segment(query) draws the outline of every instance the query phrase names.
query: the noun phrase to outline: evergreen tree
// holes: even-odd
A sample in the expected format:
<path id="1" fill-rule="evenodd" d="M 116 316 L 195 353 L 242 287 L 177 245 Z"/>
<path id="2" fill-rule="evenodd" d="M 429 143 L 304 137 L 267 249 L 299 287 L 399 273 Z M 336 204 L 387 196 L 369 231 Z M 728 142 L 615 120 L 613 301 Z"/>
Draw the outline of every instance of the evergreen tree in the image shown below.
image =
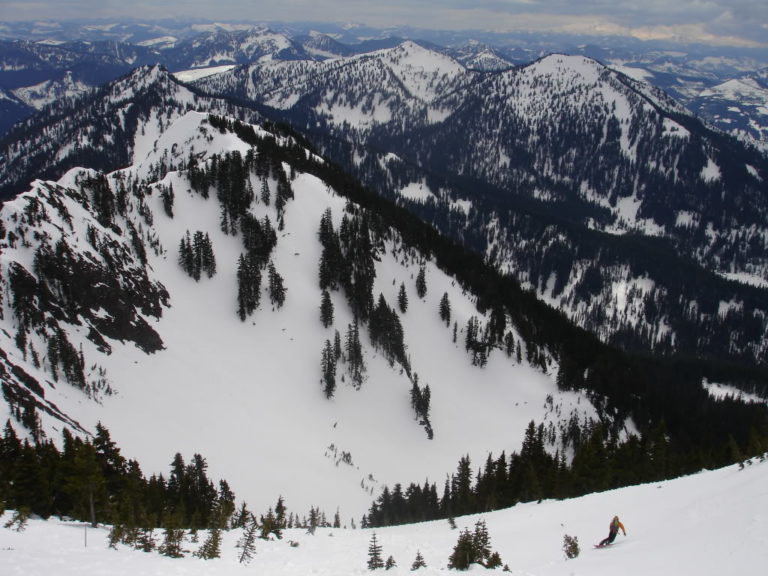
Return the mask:
<path id="1" fill-rule="evenodd" d="M 309 512 L 308 531 L 310 534 L 314 534 L 316 529 L 321 523 L 320 514 L 319 510 L 315 507 L 311 507 Z"/>
<path id="2" fill-rule="evenodd" d="M 213 526 L 209 531 L 207 538 L 194 555 L 199 558 L 208 560 L 209 559 L 219 558 L 221 554 L 221 538 L 222 540 L 221 529 L 219 526 Z"/>
<path id="3" fill-rule="evenodd" d="M 414 562 L 412 564 L 411 571 L 419 570 L 417 569 L 428 567 L 424 559 L 419 550 L 417 552 Z"/>
<path id="4" fill-rule="evenodd" d="M 563 551 L 567 559 L 572 559 L 578 557 L 580 553 L 580 549 L 577 537 L 566 534 L 563 540 Z"/>
<path id="5" fill-rule="evenodd" d="M 254 518 L 251 518 L 246 524 L 242 526 L 243 530 L 243 534 L 238 541 L 236 547 L 241 550 L 239 557 L 239 563 L 244 564 L 248 564 L 252 559 L 256 552 L 255 542 L 258 525 Z"/>
<path id="6" fill-rule="evenodd" d="M 219 481 L 219 489 L 216 501 L 216 505 L 219 515 L 218 524 L 222 527 L 226 527 L 229 523 L 235 512 L 235 496 L 229 486 L 228 482 L 223 479 Z"/>
<path id="7" fill-rule="evenodd" d="M 274 533 L 278 529 L 275 515 L 271 507 L 268 510 L 266 517 L 262 515 L 260 518 L 261 526 L 261 531 L 260 538 L 264 540 L 269 540 L 269 535 Z"/>
<path id="8" fill-rule="evenodd" d="M 245 528 L 250 521 L 253 515 L 248 509 L 245 501 L 243 501 L 240 506 L 234 514 L 232 519 L 231 528 Z"/>
<path id="9" fill-rule="evenodd" d="M 179 247 L 179 252 L 178 261 L 180 266 L 187 274 L 192 275 L 192 271 L 194 264 L 194 259 L 189 231 L 187 231 L 186 236 L 181 239 Z"/>
<path id="10" fill-rule="evenodd" d="M 408 300 L 404 283 L 401 283 L 398 294 L 398 303 L 400 311 L 403 315 L 406 313 L 408 306 Z"/>
<path id="11" fill-rule="evenodd" d="M 243 255 L 240 255 L 238 262 L 237 278 L 238 282 L 238 315 L 242 321 L 252 314 L 254 310 L 258 307 L 260 299 L 261 274 L 258 268 L 250 259 Z"/>
<path id="12" fill-rule="evenodd" d="M 273 530 L 273 532 L 278 539 L 282 539 L 282 532 L 286 527 L 287 522 L 286 519 L 286 509 L 282 495 L 278 499 L 275 509 L 275 527 Z"/>
<path id="13" fill-rule="evenodd" d="M 165 525 L 163 542 L 158 549 L 160 554 L 174 558 L 179 558 L 184 556 L 184 551 L 182 547 L 184 535 L 184 529 L 180 527 L 181 522 L 178 514 L 173 514 L 166 518 Z"/>
<path id="14" fill-rule="evenodd" d="M 325 328 L 327 328 L 333 324 L 334 312 L 333 304 L 331 300 L 329 292 L 327 290 L 323 290 L 321 300 L 320 314 L 322 323 Z"/>
<path id="15" fill-rule="evenodd" d="M 477 561 L 473 541 L 473 536 L 469 531 L 467 527 L 460 534 L 457 542 L 449 558 L 448 567 L 452 569 L 463 570 L 467 570 L 471 564 Z"/>
<path id="16" fill-rule="evenodd" d="M 266 178 L 262 180 L 260 195 L 261 200 L 266 206 L 270 205 L 271 196 L 267 180 Z"/>
<path id="17" fill-rule="evenodd" d="M 169 218 L 173 218 L 174 214 L 173 215 L 174 194 L 172 184 L 167 187 L 161 185 L 160 188 L 161 191 L 160 194 L 164 210 L 166 214 Z"/>
<path id="18" fill-rule="evenodd" d="M 216 263 L 211 241 L 207 233 L 203 234 L 203 231 L 197 231 L 191 236 L 188 230 L 180 242 L 178 263 L 186 273 L 197 281 L 199 281 L 203 271 L 210 279 L 216 272 Z"/>
<path id="19" fill-rule="evenodd" d="M 363 356 L 362 343 L 361 345 L 357 318 L 353 323 L 349 324 L 346 336 L 345 345 L 345 351 L 348 370 L 354 386 L 359 389 L 364 379 L 364 375 L 366 368 Z"/>
<path id="20" fill-rule="evenodd" d="M 202 231 L 197 230 L 192 237 L 192 245 L 193 263 L 191 276 L 197 281 L 200 280 L 203 267 L 202 265 L 203 243 L 204 237 Z"/>
<path id="21" fill-rule="evenodd" d="M 334 357 L 337 362 L 341 359 L 342 355 L 342 351 L 341 338 L 339 331 L 335 329 L 334 334 Z"/>
<path id="22" fill-rule="evenodd" d="M 153 528 L 146 527 L 148 528 L 142 528 L 139 532 L 136 541 L 134 545 L 135 549 L 148 553 L 154 551 L 157 547 Z"/>
<path id="23" fill-rule="evenodd" d="M 73 503 L 74 513 L 77 517 L 89 519 L 93 527 L 97 527 L 97 508 L 108 506 L 108 496 L 106 483 L 94 447 L 89 441 L 83 442 L 78 439 L 72 443 L 72 453 L 65 468 L 64 490 Z"/>
<path id="24" fill-rule="evenodd" d="M 211 241 L 207 232 L 206 232 L 202 242 L 202 253 L 201 257 L 202 265 L 202 269 L 210 279 L 216 274 L 216 260 Z"/>
<path id="25" fill-rule="evenodd" d="M 448 326 L 450 325 L 451 313 L 451 307 L 447 292 L 445 292 L 440 301 L 439 308 L 439 312 L 441 320 Z"/>
<path id="26" fill-rule="evenodd" d="M 504 338 L 505 350 L 507 356 L 511 357 L 514 352 L 515 348 L 515 340 L 512 332 L 507 332 Z M 564 388 L 559 386 L 559 389 L 564 389 Z"/>
<path id="27" fill-rule="evenodd" d="M 26 529 L 31 512 L 30 508 L 23 506 L 14 512 L 4 525 L 5 528 L 13 530 L 17 532 L 22 532 Z"/>
<path id="28" fill-rule="evenodd" d="M 276 271 L 274 264 L 270 261 L 268 268 L 268 276 L 270 301 L 279 308 L 284 304 L 286 293 L 286 289 L 284 285 L 282 276 Z"/>
<path id="29" fill-rule="evenodd" d="M 416 280 L 416 286 L 417 294 L 420 299 L 424 298 L 427 292 L 427 288 L 425 272 L 425 268 L 422 266 L 419 270 Z"/>
<path id="30" fill-rule="evenodd" d="M 379 569 L 384 567 L 384 562 L 382 558 L 382 549 L 377 540 L 375 531 L 370 541 L 368 551 L 368 561 L 367 566 L 369 570 Z"/>
<path id="31" fill-rule="evenodd" d="M 336 386 L 336 360 L 330 340 L 326 340 L 325 345 L 323 349 L 321 362 L 323 387 L 326 398 L 330 399 L 334 394 Z"/>

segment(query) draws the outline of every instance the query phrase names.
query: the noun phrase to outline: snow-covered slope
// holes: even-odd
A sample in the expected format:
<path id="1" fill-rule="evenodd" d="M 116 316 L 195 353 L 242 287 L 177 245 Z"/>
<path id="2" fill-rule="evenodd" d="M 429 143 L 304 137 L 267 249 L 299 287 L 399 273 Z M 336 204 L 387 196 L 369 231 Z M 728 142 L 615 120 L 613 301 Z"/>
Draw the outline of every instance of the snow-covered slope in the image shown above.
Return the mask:
<path id="1" fill-rule="evenodd" d="M 768 71 L 763 70 L 755 74 L 732 79 L 702 91 L 692 102 L 700 114 L 722 129 L 729 132 L 746 141 L 751 142 L 764 151 L 768 151 Z"/>
<path id="2" fill-rule="evenodd" d="M 35 85 L 18 89 L 13 92 L 19 99 L 29 106 L 38 110 L 51 103 L 66 98 L 72 98 L 90 90 L 91 87 L 74 79 L 72 74 L 68 72 L 58 81 L 52 80 Z"/>
<path id="3" fill-rule="evenodd" d="M 591 495 L 572 500 L 532 503 L 485 515 L 456 518 L 457 530 L 452 530 L 445 521 L 374 530 L 384 558 L 391 555 L 398 565 L 387 572 L 396 575 L 413 574 L 410 567 L 419 551 L 427 566 L 414 573 L 427 575 L 456 574 L 446 566 L 461 529 L 473 530 L 478 519 L 486 523 L 492 546 L 515 576 L 551 576 L 571 574 L 643 576 L 674 573 L 683 576 L 720 576 L 724 574 L 760 574 L 768 561 L 768 490 L 768 463 L 756 460 L 741 471 L 735 466 L 675 480 Z M 238 564 L 239 549 L 235 547 L 242 530 L 225 533 L 220 559 L 202 560 L 190 556 L 174 560 L 156 554 L 133 551 L 120 545 L 116 551 L 107 548 L 107 528 L 89 529 L 80 524 L 52 519 L 48 521 L 32 520 L 23 533 L 0 528 L 0 558 L 10 573 L 75 575 L 79 574 L 216 576 L 255 572 L 283 576 L 365 574 L 373 530 L 319 529 L 313 537 L 302 530 L 286 530 L 283 540 L 257 541 L 255 555 L 249 564 Z M 591 545 L 607 535 L 608 522 L 618 513 L 627 531 L 610 548 L 595 550 Z M 561 550 L 565 534 L 578 538 L 581 554 L 568 561 Z M 192 552 L 199 546 L 186 539 L 185 548 Z M 1 519 L 4 523 L 12 518 L 9 511 Z M 471 572 L 486 572 L 476 564 Z"/>
<path id="4" fill-rule="evenodd" d="M 319 316 L 321 293 L 317 280 L 321 249 L 317 234 L 322 215 L 330 209 L 338 229 L 348 202 L 317 177 L 295 171 L 290 183 L 294 196 L 279 216 L 274 202 L 255 201 L 248 210 L 260 220 L 268 217 L 276 229 L 282 221 L 272 261 L 288 288 L 285 306 L 275 309 L 264 292 L 259 310 L 243 323 L 237 317 L 237 261 L 243 250 L 241 234 L 225 234 L 220 227 L 221 209 L 213 190 L 207 199 L 192 190 L 186 172 L 172 169 L 193 156 L 203 163 L 213 154 L 237 151 L 244 157 L 251 148 L 231 131 L 212 127 L 206 114 L 191 112 L 174 119 L 160 132 L 145 125 L 133 148 L 134 165 L 101 178 L 95 171 L 71 170 L 58 184 L 41 182 L 3 207 L 0 217 L 7 231 L 1 258 L 4 279 L 20 267 L 39 280 L 38 247 L 44 243 L 57 252 L 62 244 L 96 271 L 115 265 L 120 282 L 112 288 L 133 316 L 119 322 L 110 302 L 76 304 L 67 287 L 47 278 L 52 293 L 65 293 L 65 316 L 35 300 L 48 325 L 33 324 L 22 337 L 15 295 L 6 294 L 0 341 L 11 374 L 16 366 L 39 381 L 42 428 L 54 440 L 62 422 L 44 405 L 53 405 L 89 431 L 101 420 L 124 452 L 138 459 L 146 473 L 163 472 L 177 451 L 188 457 L 199 452 L 207 458 L 212 474 L 227 479 L 238 496 L 257 509 L 264 509 L 282 495 L 292 508 L 303 513 L 313 506 L 358 520 L 384 485 L 427 478 L 438 483 L 465 453 L 479 462 L 490 452 L 518 451 L 528 421 L 547 424 L 575 415 L 582 421 L 595 413 L 580 393 L 559 392 L 555 383 L 556 363 L 546 374 L 499 351 L 492 354 L 485 369 L 474 366 L 464 347 L 463 329 L 472 315 L 487 321 L 475 308 L 473 297 L 423 255 L 405 247 L 394 231 L 377 250 L 374 300 L 381 293 L 394 307 L 399 286 L 404 283 L 410 304 L 401 318 L 412 373 L 432 391 L 430 416 L 435 435 L 430 441 L 410 409 L 411 380 L 400 364 L 392 364 L 364 337 L 365 381 L 358 390 L 342 378 L 333 400 L 324 399 L 320 363 L 324 340 L 334 340 L 334 328 L 344 335 L 353 318 L 342 292 L 333 292 L 334 327 L 323 328 Z M 178 246 L 187 231 L 209 233 L 217 263 L 217 275 L 194 282 L 178 264 Z M 86 395 L 63 381 L 53 382 L 46 341 L 63 330 L 73 348 L 82 351 Z M 442 295 L 447 293 L 459 332 L 457 341 L 437 314 Z M 105 223 L 100 207 L 105 182 L 121 205 Z M 423 264 L 429 290 L 422 300 L 416 295 L 414 278 Z M 173 218 L 165 212 L 161 194 L 173 188 Z M 136 243 L 145 245 L 146 266 L 142 266 Z M 266 181 L 273 197 L 279 184 L 273 177 Z M 252 173 L 250 186 L 259 191 L 263 183 Z M 9 407 L 0 406 L 0 422 L 10 416 Z M 513 327 L 514 340 L 526 345 Z"/>
<path id="5" fill-rule="evenodd" d="M 321 62 L 303 61 L 284 61 L 264 62 L 240 68 L 214 78 L 202 80 L 198 85 L 209 93 L 230 94 L 261 102 L 277 109 L 311 113 L 321 122 L 337 128 L 348 127 L 357 130 L 368 131 L 378 124 L 389 124 L 405 128 L 414 124 L 432 123 L 443 119 L 453 110 L 454 102 L 446 102 L 447 97 L 473 80 L 476 76 L 450 57 L 412 42 L 405 42 L 395 47 L 365 54 Z"/>

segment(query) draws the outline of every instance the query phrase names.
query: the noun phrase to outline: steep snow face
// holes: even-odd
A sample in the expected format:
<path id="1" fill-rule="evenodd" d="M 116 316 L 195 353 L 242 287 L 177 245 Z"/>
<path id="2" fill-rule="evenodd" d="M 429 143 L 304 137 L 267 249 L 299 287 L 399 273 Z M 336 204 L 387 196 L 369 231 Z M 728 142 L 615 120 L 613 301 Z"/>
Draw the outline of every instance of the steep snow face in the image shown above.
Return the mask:
<path id="1" fill-rule="evenodd" d="M 136 230 L 146 248 L 146 280 L 166 290 L 169 298 L 152 314 L 137 308 L 135 317 L 157 333 L 163 345 L 148 355 L 129 340 L 106 336 L 103 344 L 90 338 L 89 326 L 111 313 L 108 306 L 58 323 L 75 349 L 82 350 L 91 399 L 62 381 L 53 383 L 42 335 L 30 333 L 23 353 L 15 346 L 19 323 L 11 307 L 11 295 L 5 294 L 0 346 L 11 362 L 36 378 L 43 390 L 38 396 L 90 430 L 101 420 L 128 458 L 137 458 L 146 474 L 165 473 L 176 451 L 188 459 L 196 452 L 207 458 L 212 476 L 227 479 L 239 498 L 253 509 L 264 510 L 282 494 L 290 508 L 303 515 L 312 505 L 357 522 L 385 484 L 431 481 L 440 484 L 464 454 L 480 464 L 491 450 L 495 455 L 519 449 L 524 429 L 531 420 L 556 428 L 558 420 L 574 414 L 582 421 L 596 413 L 582 394 L 558 392 L 554 379 L 558 367 L 551 360 L 546 374 L 495 351 L 484 369 L 473 365 L 465 350 L 463 329 L 472 315 L 487 321 L 475 308 L 473 298 L 429 260 L 402 245 L 396 232 L 377 249 L 374 299 L 380 294 L 395 308 L 399 286 L 404 285 L 409 302 L 407 312 L 400 315 L 412 371 L 432 392 L 430 416 L 435 438 L 430 441 L 410 408 L 411 379 L 398 364 L 391 365 L 364 335 L 365 380 L 358 391 L 340 363 L 336 395 L 328 401 L 322 393 L 320 362 L 324 342 L 345 334 L 353 318 L 343 293 L 333 292 L 334 325 L 324 329 L 319 316 L 318 263 L 322 254 L 317 233 L 322 215 L 329 209 L 338 230 L 348 202 L 317 177 L 297 171 L 290 183 L 295 198 L 286 205 L 272 260 L 288 291 L 283 308 L 271 305 L 264 285 L 260 309 L 243 323 L 237 318 L 237 261 L 243 250 L 241 236 L 221 232 L 221 210 L 214 190 L 208 200 L 192 190 L 186 173 L 171 170 L 155 183 L 158 165 L 174 166 L 192 156 L 203 164 L 215 153 L 237 151 L 244 155 L 250 148 L 230 132 L 212 128 L 204 114 L 191 112 L 172 122 L 153 143 L 137 142 L 134 166 L 107 175 L 106 181 L 116 197 L 121 189 L 140 191 L 127 194 L 125 215 L 116 215 L 110 228 L 97 223 L 85 207 L 97 203 L 92 190 L 83 187 L 84 172 L 74 170 L 57 185 L 43 183 L 0 212 L 7 231 L 24 225 L 26 241 L 2 245 L 2 274 L 5 279 L 13 261 L 37 277 L 33 264 L 36 233 L 46 233 L 52 245 L 64 235 L 74 253 L 88 255 L 110 238 L 132 264 L 138 258 L 128 230 Z M 217 275 L 194 282 L 178 265 L 178 246 L 188 231 L 208 233 L 217 261 Z M 69 214 L 72 224 L 18 220 L 30 204 L 40 203 L 39 214 Z M 256 200 L 248 210 L 259 219 L 278 223 L 275 204 Z M 458 336 L 439 319 L 438 309 L 443 293 L 448 296 Z M 61 423 L 55 414 L 43 413 L 43 429 L 56 440 Z M 423 299 L 417 296 L 414 279 L 424 265 L 429 290 Z M 166 215 L 161 194 L 173 188 L 173 218 Z M 258 192 L 263 183 L 252 173 L 250 184 Z M 278 181 L 270 177 L 266 185 L 274 196 Z M 7 405 L 0 406 L 0 421 L 10 416 Z"/>
<path id="2" fill-rule="evenodd" d="M 415 573 L 430 576 L 457 574 L 447 566 L 461 530 L 472 530 L 480 519 L 486 523 L 492 551 L 497 551 L 513 575 L 552 576 L 567 574 L 589 574 L 593 576 L 667 574 L 673 566 L 676 573 L 694 576 L 719 576 L 726 573 L 753 574 L 768 562 L 768 549 L 766 545 L 768 498 L 768 463 L 755 459 L 742 470 L 735 466 L 675 480 L 589 495 L 578 499 L 525 504 L 480 516 L 457 517 L 457 531 L 443 521 L 374 530 L 384 558 L 392 556 L 398 565 L 387 572 L 395 576 L 413 574 L 410 568 L 419 552 L 427 565 Z M 155 552 L 148 554 L 119 545 L 116 551 L 108 549 L 108 526 L 90 530 L 80 523 L 32 519 L 24 532 L 0 529 L 0 550 L 4 566 L 12 573 L 78 575 L 83 573 L 128 576 L 139 573 L 149 576 L 223 576 L 247 571 L 284 576 L 365 574 L 373 530 L 318 529 L 314 536 L 297 529 L 285 530 L 283 540 L 257 541 L 254 558 L 247 566 L 237 563 L 241 550 L 235 546 L 243 531 L 224 532 L 220 559 L 200 560 L 189 554 L 183 559 L 169 559 Z M 620 534 L 612 546 L 596 550 L 592 546 L 607 535 L 610 519 L 618 513 L 628 535 Z M 565 534 L 578 538 L 580 555 L 568 561 L 561 550 Z M 185 539 L 184 548 L 193 552 L 205 538 L 201 534 L 197 544 Z M 0 520 L 3 524 L 13 518 L 10 510 Z M 485 573 L 479 565 L 473 565 L 469 572 Z"/>

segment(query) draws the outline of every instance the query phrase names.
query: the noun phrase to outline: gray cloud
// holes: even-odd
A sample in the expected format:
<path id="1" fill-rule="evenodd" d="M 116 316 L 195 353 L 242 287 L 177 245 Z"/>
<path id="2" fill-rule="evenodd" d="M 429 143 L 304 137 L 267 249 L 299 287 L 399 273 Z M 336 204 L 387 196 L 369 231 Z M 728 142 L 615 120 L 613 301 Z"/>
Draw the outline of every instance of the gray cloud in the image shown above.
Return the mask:
<path id="1" fill-rule="evenodd" d="M 133 0 L 0 0 L 0 20 L 132 18 L 143 19 L 176 18 L 198 18 L 223 21 L 256 21 L 260 20 L 358 22 L 378 26 L 408 25 L 418 27 L 453 29 L 489 29 L 501 31 L 562 31 L 580 34 L 605 34 L 630 35 L 639 38 L 661 38 L 729 44 L 768 44 L 768 2 L 761 0 L 597 0 L 283 0 L 279 2 L 258 0 Z"/>

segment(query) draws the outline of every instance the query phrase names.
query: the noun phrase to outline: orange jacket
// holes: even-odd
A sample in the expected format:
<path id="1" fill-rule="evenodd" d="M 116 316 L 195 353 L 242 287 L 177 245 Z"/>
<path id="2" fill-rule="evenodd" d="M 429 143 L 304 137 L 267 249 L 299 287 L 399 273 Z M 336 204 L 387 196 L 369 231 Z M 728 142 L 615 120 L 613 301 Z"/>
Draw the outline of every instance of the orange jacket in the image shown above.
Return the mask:
<path id="1" fill-rule="evenodd" d="M 611 523 L 610 527 L 610 531 L 618 533 L 619 529 L 620 529 L 626 537 L 626 533 L 624 525 L 619 521 L 614 519 Z"/>

